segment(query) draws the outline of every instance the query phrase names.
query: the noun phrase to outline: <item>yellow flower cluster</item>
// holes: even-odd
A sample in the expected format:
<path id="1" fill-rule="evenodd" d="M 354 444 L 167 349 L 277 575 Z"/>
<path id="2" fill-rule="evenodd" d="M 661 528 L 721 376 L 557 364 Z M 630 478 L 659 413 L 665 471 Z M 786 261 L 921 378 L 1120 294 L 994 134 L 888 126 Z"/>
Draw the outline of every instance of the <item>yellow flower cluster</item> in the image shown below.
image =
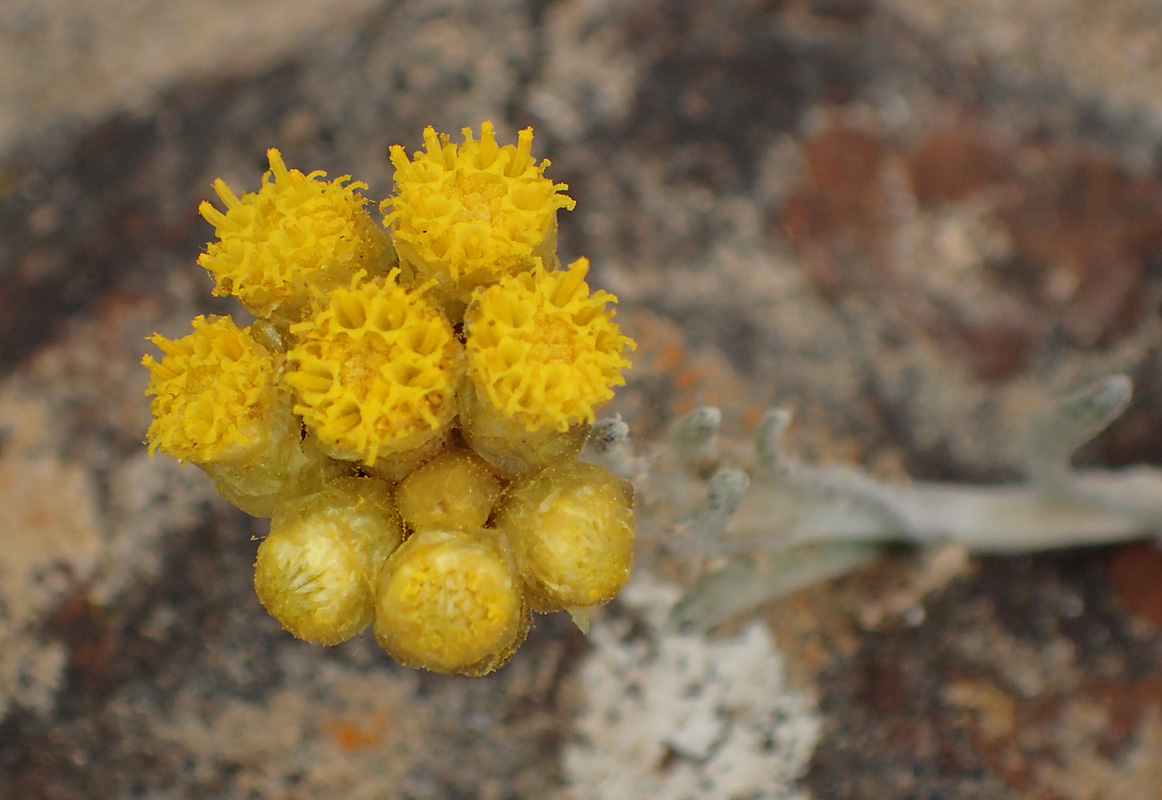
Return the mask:
<path id="1" fill-rule="evenodd" d="M 378 642 L 400 663 L 445 673 L 480 675 L 502 666 L 524 639 L 533 612 L 570 611 L 583 620 L 589 607 L 612 600 L 630 575 L 634 539 L 631 486 L 603 468 L 576 461 L 598 406 L 610 399 L 634 346 L 612 320 L 613 295 L 589 291 L 584 258 L 562 270 L 556 254 L 556 212 L 574 205 L 531 156 L 532 130 L 521 131 L 516 145 L 499 145 L 487 121 L 478 139 L 466 128 L 462 145 L 427 128 L 424 150 L 411 158 L 394 146 L 395 193 L 382 203 L 383 224 L 371 219 L 361 184 L 288 169 L 277 150 L 268 151 L 270 168 L 258 192 L 237 197 L 220 179 L 213 185 L 227 212 L 204 203 L 201 211 L 218 236 L 199 261 L 216 279 L 215 293 L 234 295 L 259 321 L 242 330 L 227 317 L 194 319 L 193 332 L 178 340 L 150 337 L 164 354 L 161 361 L 146 355 L 154 419 L 148 434 L 150 448 L 198 465 L 228 499 L 250 514 L 272 518 L 270 533 L 258 547 L 254 588 L 264 607 L 295 637 L 335 645 L 372 625 Z"/>

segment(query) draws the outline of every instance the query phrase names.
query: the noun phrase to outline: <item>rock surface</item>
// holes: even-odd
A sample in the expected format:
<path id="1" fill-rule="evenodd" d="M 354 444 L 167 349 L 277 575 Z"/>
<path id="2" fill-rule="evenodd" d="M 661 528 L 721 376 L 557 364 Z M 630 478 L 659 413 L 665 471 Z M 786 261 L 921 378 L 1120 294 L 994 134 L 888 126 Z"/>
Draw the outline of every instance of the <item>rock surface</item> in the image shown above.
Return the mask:
<path id="1" fill-rule="evenodd" d="M 195 211 L 217 177 L 252 188 L 272 145 L 293 165 L 356 175 L 378 197 L 390 192 L 390 144 L 417 147 L 425 124 L 453 132 L 489 118 L 509 137 L 527 125 L 578 209 L 561 217 L 562 255 L 590 257 L 594 282 L 620 295 L 619 320 L 642 346 L 616 407 L 639 438 L 656 439 L 667 421 L 702 402 L 722 405 L 728 434 L 741 440 L 774 402 L 797 410 L 796 449 L 816 460 L 854 460 L 884 474 L 983 482 L 1017 474 L 1027 416 L 1053 395 L 1121 370 L 1135 376 L 1138 397 L 1125 416 L 1080 456 L 1085 464 L 1162 461 L 1162 54 L 1158 8 L 1149 0 L 956 4 L 945 0 L 0 1 L 0 798 L 465 798 L 584 797 L 578 774 L 560 766 L 601 727 L 584 714 L 592 648 L 562 614 L 538 619 L 530 641 L 508 667 L 487 679 L 435 678 L 392 665 L 370 640 L 327 650 L 293 641 L 261 610 L 250 587 L 255 541 L 264 525 L 229 509 L 196 470 L 144 454 L 148 410 L 139 360 L 150 332 L 181 335 L 194 314 L 227 310 L 194 260 L 210 233 Z M 788 770 L 786 792 L 821 798 L 1145 798 L 1158 796 L 1162 763 L 1162 559 L 1148 546 L 976 562 L 934 584 L 905 556 L 839 583 L 801 593 L 763 612 L 795 683 L 764 689 L 818 699 L 779 703 L 822 731 L 810 764 Z M 658 775 L 692 769 L 690 754 L 666 750 Z M 615 602 L 604 624 L 631 625 L 633 609 Z M 690 787 L 690 797 L 716 797 L 714 786 Z"/>

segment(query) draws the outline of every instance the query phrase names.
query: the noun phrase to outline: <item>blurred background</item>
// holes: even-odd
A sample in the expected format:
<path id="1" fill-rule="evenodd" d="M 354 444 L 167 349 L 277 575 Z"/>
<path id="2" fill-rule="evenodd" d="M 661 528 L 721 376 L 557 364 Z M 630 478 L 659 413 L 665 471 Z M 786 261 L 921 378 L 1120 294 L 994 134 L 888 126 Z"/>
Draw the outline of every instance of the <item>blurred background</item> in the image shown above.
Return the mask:
<path id="1" fill-rule="evenodd" d="M 859 462 L 883 478 L 999 482 L 1018 476 L 1028 415 L 1062 391 L 1116 371 L 1133 375 L 1137 396 L 1127 413 L 1079 455 L 1079 463 L 1112 467 L 1162 461 L 1162 7 L 1152 0 L 494 0 L 86 0 L 0 0 L 0 798 L 737 798 L 1162 798 L 1162 558 L 1147 544 L 1009 559 L 899 559 L 763 608 L 752 649 L 718 651 L 713 639 L 691 645 L 703 677 L 687 684 L 649 624 L 666 592 L 644 560 L 634 593 L 610 606 L 588 641 L 561 615 L 538 618 L 529 642 L 501 672 L 483 679 L 445 678 L 399 669 L 368 640 L 319 649 L 286 636 L 254 599 L 249 570 L 263 525 L 228 507 L 196 469 L 144 453 L 146 334 L 184 335 L 194 314 L 228 312 L 195 259 L 213 232 L 196 211 L 218 176 L 240 191 L 257 189 L 268 146 L 280 148 L 290 166 L 365 180 L 376 199 L 391 193 L 388 145 L 418 149 L 424 125 L 453 133 L 491 119 L 505 140 L 527 124 L 578 208 L 560 216 L 562 258 L 590 257 L 593 283 L 620 296 L 618 320 L 640 344 L 629 383 L 614 403 L 640 441 L 657 440 L 673 417 L 706 402 L 723 407 L 725 436 L 742 442 L 772 403 L 795 409 L 794 448 L 814 462 Z M 648 664 L 650 680 L 690 693 L 715 684 L 716 659 L 754 659 L 708 713 L 674 722 L 660 703 L 634 705 L 642 686 L 603 679 L 600 664 Z M 767 710 L 762 724 L 736 716 L 747 703 Z M 741 620 L 721 633 L 738 648 Z M 668 740 L 667 726 L 703 736 Z"/>

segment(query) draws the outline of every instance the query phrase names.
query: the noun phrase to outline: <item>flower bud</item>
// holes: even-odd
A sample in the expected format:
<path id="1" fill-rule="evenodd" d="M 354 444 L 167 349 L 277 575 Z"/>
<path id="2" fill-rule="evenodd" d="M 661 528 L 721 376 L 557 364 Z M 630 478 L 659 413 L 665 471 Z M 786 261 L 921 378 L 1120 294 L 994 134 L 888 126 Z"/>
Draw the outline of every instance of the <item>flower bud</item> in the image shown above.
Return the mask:
<path id="1" fill-rule="evenodd" d="M 255 567 L 255 590 L 263 607 L 293 635 L 304 640 L 329 645 L 351 638 L 370 623 L 374 614 L 374 580 L 378 570 L 403 539 L 402 526 L 393 507 L 389 485 L 372 478 L 341 478 L 327 485 L 322 491 L 280 507 L 272 519 L 270 533 L 259 547 Z"/>
<path id="2" fill-rule="evenodd" d="M 494 670 L 506 662 L 527 634 L 529 618 L 519 579 L 492 530 L 460 531 L 427 529 L 412 535 L 388 560 L 380 572 L 377 588 L 374 631 L 379 644 L 400 664 L 446 674 L 482 675 Z"/>
<path id="3" fill-rule="evenodd" d="M 631 485 L 602 466 L 580 462 L 546 470 L 532 478 L 515 483 L 503 501 L 497 524 L 511 547 L 519 573 L 527 585 L 533 610 L 545 612 L 603 604 L 612 599 L 629 579 L 634 553 L 633 493 Z"/>
<path id="4" fill-rule="evenodd" d="M 464 530 L 483 528 L 501 491 L 500 483 L 486 462 L 470 450 L 459 448 L 450 448 L 440 453 L 408 475 L 400 484 L 396 493 L 397 507 L 405 524 L 414 530 L 433 528 Z"/>

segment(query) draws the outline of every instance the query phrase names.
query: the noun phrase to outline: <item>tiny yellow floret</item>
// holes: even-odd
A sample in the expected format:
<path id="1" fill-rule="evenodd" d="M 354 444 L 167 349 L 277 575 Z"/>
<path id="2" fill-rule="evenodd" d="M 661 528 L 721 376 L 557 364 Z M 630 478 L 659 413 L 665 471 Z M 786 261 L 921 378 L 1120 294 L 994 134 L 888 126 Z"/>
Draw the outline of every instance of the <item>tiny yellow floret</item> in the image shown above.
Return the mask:
<path id="1" fill-rule="evenodd" d="M 314 314 L 290 329 L 297 341 L 287 355 L 290 366 L 284 380 L 294 389 L 298 402 L 294 408 L 332 457 L 375 465 L 378 459 L 403 455 L 434 443 L 446 432 L 456 413 L 455 397 L 463 370 L 462 349 L 448 321 L 418 294 L 406 290 L 397 281 L 398 269 L 381 279 L 361 282 L 363 276 L 356 276 L 349 287 L 338 288 L 319 298 Z"/>
<path id="2" fill-rule="evenodd" d="M 613 396 L 613 387 L 624 384 L 622 370 L 630 365 L 622 351 L 636 347 L 633 341 L 621 333 L 605 304 L 617 301 L 614 296 L 601 290 L 591 294 L 585 280 L 589 261 L 581 258 L 564 271 L 536 270 L 505 278 L 497 284 L 477 292 L 465 316 L 469 373 L 475 392 L 494 409 L 532 432 L 549 429 L 564 433 L 577 423 L 593 423 L 595 409 Z"/>
<path id="3" fill-rule="evenodd" d="M 572 209 L 576 203 L 561 192 L 568 187 L 543 177 L 548 160 L 537 163 L 531 155 L 532 128 L 521 130 L 516 145 L 498 146 L 491 122 L 483 122 L 479 141 L 470 128 L 463 128 L 463 144 L 451 144 L 449 135 L 436 133 L 432 126 L 424 130 L 425 151 L 416 152 L 410 162 L 402 146 L 393 146 L 389 152 L 395 171 L 396 193 L 381 205 L 407 277 L 416 286 L 434 278 L 439 291 L 462 311 L 474 288 L 531 268 L 537 259 L 550 266 L 555 263 L 557 209 Z"/>
<path id="4" fill-rule="evenodd" d="M 235 295 L 255 316 L 271 319 L 284 327 L 299 320 L 309 304 L 313 289 L 324 290 L 347 283 L 360 269 L 372 275 L 385 273 L 395 258 L 383 228 L 373 220 L 364 207 L 369 201 L 358 192 L 368 187 L 345 176 L 326 183 L 324 171 L 306 174 L 287 168 L 278 150 L 268 150 L 270 170 L 264 175 L 260 191 L 237 197 L 220 178 L 212 184 L 226 210 L 224 214 L 207 201 L 200 205 L 200 214 L 213 225 L 218 238 L 198 260 L 216 279 L 215 295 Z"/>
<path id="5" fill-rule="evenodd" d="M 415 533 L 387 560 L 378 580 L 374 631 L 379 644 L 399 663 L 447 674 L 481 675 L 496 669 L 508 659 L 527 633 L 529 618 L 518 580 L 491 531 L 445 531 L 429 529 Z"/>
<path id="6" fill-rule="evenodd" d="M 198 317 L 192 321 L 194 332 L 177 340 L 170 340 L 156 333 L 148 339 L 165 353 L 160 363 L 147 354 L 141 363 L 150 370 L 150 382 L 146 394 L 153 396 L 151 407 L 153 418 L 147 434 L 151 454 L 158 450 L 180 460 L 202 464 L 243 460 L 265 445 L 268 435 L 269 416 L 278 402 L 276 357 L 253 339 L 248 329 L 239 329 L 229 317 Z"/>

